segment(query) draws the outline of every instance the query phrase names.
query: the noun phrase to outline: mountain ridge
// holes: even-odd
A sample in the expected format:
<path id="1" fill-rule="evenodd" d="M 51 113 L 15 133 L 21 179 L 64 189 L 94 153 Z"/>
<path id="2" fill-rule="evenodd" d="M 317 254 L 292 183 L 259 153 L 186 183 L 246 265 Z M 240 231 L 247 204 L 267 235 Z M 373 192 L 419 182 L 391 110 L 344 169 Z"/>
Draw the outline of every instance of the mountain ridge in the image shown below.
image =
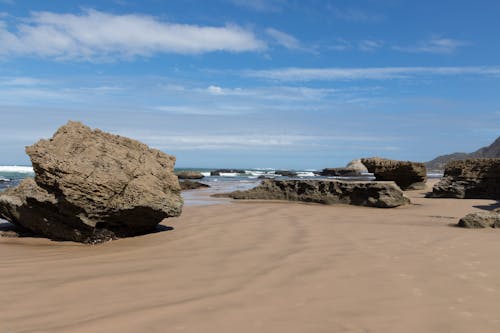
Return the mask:
<path id="1" fill-rule="evenodd" d="M 469 158 L 500 158 L 500 135 L 493 143 L 488 146 L 480 148 L 472 153 L 457 152 L 451 154 L 441 155 L 432 160 L 425 163 L 427 170 L 444 170 L 444 166 L 449 162 L 455 160 L 461 160 Z"/>

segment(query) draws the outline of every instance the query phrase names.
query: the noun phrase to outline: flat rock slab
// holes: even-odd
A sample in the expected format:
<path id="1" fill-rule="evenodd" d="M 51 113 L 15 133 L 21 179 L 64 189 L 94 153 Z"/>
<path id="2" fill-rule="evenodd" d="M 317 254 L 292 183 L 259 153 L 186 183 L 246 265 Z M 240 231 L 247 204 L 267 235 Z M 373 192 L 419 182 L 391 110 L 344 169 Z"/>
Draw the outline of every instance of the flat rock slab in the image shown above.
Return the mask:
<path id="1" fill-rule="evenodd" d="M 95 130 L 77 122 L 70 122 L 58 130 L 50 140 L 41 140 L 35 144 L 26 148 L 26 152 L 31 157 L 36 179 L 25 179 L 18 187 L 9 189 L 0 195 L 0 217 L 48 238 L 84 242 L 97 242 L 115 238 L 136 235 L 154 230 L 157 224 L 167 217 L 180 216 L 183 204 L 178 180 L 173 171 L 175 158 L 132 139 Z"/>
<path id="2" fill-rule="evenodd" d="M 221 194 L 215 195 L 239 199 L 282 200 L 312 202 L 326 204 L 347 204 L 372 207 L 387 208 L 397 207 L 402 205 L 409 204 L 410 200 L 406 197 L 400 188 L 393 182 L 350 182 L 334 180 L 264 180 L 261 184 L 252 189 L 244 191 L 237 191 L 225 194 Z"/>

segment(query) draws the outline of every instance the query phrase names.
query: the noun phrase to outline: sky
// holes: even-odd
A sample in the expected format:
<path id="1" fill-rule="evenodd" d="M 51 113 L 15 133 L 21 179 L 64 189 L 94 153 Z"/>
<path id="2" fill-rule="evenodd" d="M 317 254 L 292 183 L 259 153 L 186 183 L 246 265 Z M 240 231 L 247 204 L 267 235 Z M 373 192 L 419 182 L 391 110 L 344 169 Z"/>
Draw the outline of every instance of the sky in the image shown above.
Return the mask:
<path id="1" fill-rule="evenodd" d="M 439 155 L 459 151 L 470 152 L 493 142 L 500 134 L 500 1 L 324 0 L 190 0 L 176 1 L 142 0 L 79 1 L 65 0 L 42 1 L 0 0 L 0 165 L 30 164 L 23 147 L 47 137 L 69 120 L 79 120 L 92 127 L 137 139 L 177 157 L 177 167 L 208 167 L 317 169 L 344 165 L 354 158 L 376 156 L 403 160 L 428 161 Z"/>

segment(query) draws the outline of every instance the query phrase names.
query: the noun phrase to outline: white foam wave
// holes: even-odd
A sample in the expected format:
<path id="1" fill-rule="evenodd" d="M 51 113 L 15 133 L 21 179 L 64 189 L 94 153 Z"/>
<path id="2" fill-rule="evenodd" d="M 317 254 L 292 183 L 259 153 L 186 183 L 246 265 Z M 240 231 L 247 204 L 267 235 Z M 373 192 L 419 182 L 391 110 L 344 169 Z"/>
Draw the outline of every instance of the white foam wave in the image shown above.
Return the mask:
<path id="1" fill-rule="evenodd" d="M 313 177 L 316 175 L 312 172 L 298 172 L 297 175 L 299 177 Z"/>
<path id="2" fill-rule="evenodd" d="M 32 173 L 34 172 L 32 167 L 24 166 L 0 166 L 0 172 L 4 172 L 23 173 Z"/>
<path id="3" fill-rule="evenodd" d="M 201 172 L 201 174 L 205 177 L 207 177 L 211 175 L 211 173 L 209 172 Z"/>
<path id="4" fill-rule="evenodd" d="M 0 176 L 0 182 L 7 182 L 11 180 L 7 178 L 5 178 Z"/>
<path id="5" fill-rule="evenodd" d="M 220 176 L 223 177 L 236 177 L 241 174 L 235 173 L 220 173 Z"/>

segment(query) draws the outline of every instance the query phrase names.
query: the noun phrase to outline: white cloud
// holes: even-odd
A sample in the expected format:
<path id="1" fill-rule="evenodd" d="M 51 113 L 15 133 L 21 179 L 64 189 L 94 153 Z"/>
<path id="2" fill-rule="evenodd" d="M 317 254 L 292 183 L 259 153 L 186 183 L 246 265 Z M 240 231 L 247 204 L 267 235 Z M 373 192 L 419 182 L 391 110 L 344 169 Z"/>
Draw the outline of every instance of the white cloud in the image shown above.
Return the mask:
<path id="1" fill-rule="evenodd" d="M 350 143 L 355 142 L 384 142 L 393 139 L 389 137 L 354 135 L 328 135 L 324 136 L 299 134 L 286 135 L 272 134 L 234 134 L 212 135 L 207 134 L 197 135 L 146 135 L 135 133 L 134 138 L 141 140 L 157 148 L 164 149 L 190 150 L 203 149 L 226 149 L 230 150 L 245 149 L 294 148 L 317 146 L 329 146 L 333 143 L 337 144 L 341 141 Z"/>
<path id="2" fill-rule="evenodd" d="M 424 53 L 430 53 L 447 54 L 454 53 L 458 48 L 463 47 L 468 45 L 469 43 L 459 40 L 447 38 L 433 38 L 426 41 L 422 41 L 418 43 L 414 46 L 407 46 L 403 47 L 399 46 L 392 47 L 396 50 L 405 52 Z"/>
<path id="3" fill-rule="evenodd" d="M 46 83 L 47 83 L 47 81 L 36 78 L 28 77 L 0 77 L 0 85 L 3 86 L 33 86 L 42 85 Z"/>
<path id="4" fill-rule="evenodd" d="M 243 73 L 247 76 L 268 79 L 284 81 L 300 81 L 323 80 L 376 80 L 397 79 L 411 77 L 419 75 L 500 75 L 500 66 L 492 67 L 468 66 L 470 67 L 385 67 L 363 68 L 289 68 L 265 70 L 250 70 Z"/>
<path id="5" fill-rule="evenodd" d="M 265 48 L 265 43 L 256 38 L 252 32 L 235 25 L 228 25 L 220 27 L 189 25 L 163 22 L 152 16 L 132 14 L 124 15 L 115 15 L 93 10 L 88 10 L 81 14 L 62 14 L 47 12 L 37 12 L 14 28 L 8 27 L 5 22 L 0 22 L 0 56 L 31 55 L 58 59 L 97 60 L 107 60 L 119 58 L 129 58 L 137 56 L 150 56 L 157 53 L 197 54 L 218 51 L 238 52 L 257 51 Z"/>
<path id="6" fill-rule="evenodd" d="M 266 33 L 276 41 L 276 43 L 289 49 L 301 49 L 302 47 L 300 41 L 293 36 L 284 32 L 278 30 L 273 28 L 268 28 L 267 30 L 266 28 Z"/>
<path id="7" fill-rule="evenodd" d="M 381 48 L 384 44 L 382 41 L 374 40 L 362 40 L 358 42 L 358 49 L 365 52 L 371 52 L 376 50 L 377 49 Z"/>

